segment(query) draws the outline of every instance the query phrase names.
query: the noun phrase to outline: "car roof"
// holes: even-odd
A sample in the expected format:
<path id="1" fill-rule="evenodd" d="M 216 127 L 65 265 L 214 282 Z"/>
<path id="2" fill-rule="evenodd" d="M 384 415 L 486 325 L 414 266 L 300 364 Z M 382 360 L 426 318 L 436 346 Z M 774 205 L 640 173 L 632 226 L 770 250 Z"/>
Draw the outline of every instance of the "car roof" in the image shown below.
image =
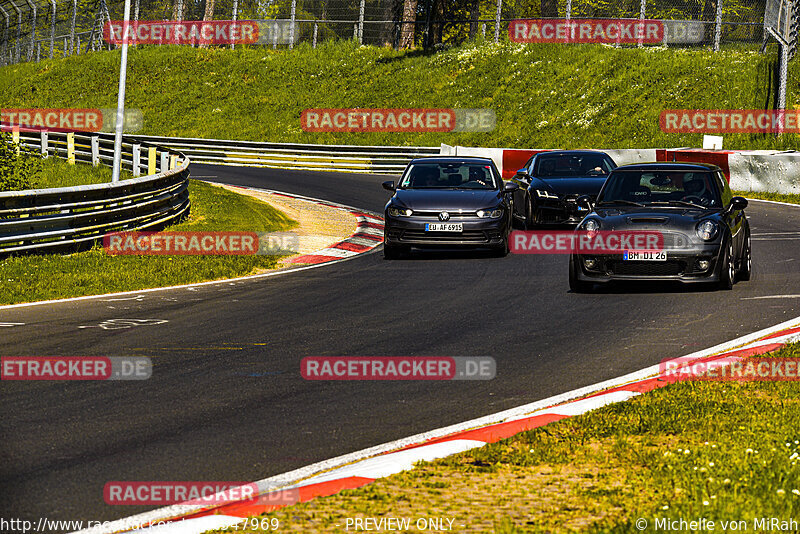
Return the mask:
<path id="1" fill-rule="evenodd" d="M 629 171 L 718 171 L 722 170 L 719 166 L 707 163 L 691 162 L 651 162 L 649 163 L 639 163 L 623 165 L 615 169 L 614 172 Z"/>
<path id="2" fill-rule="evenodd" d="M 602 151 L 592 150 L 551 150 L 537 153 L 535 156 L 552 155 L 603 155 L 608 156 L 608 154 Z"/>
<path id="3" fill-rule="evenodd" d="M 469 162 L 477 162 L 489 164 L 493 163 L 492 158 L 472 156 L 434 156 L 430 157 L 425 157 L 412 159 L 409 164 L 420 163 L 455 163 L 460 162 L 464 163 Z"/>

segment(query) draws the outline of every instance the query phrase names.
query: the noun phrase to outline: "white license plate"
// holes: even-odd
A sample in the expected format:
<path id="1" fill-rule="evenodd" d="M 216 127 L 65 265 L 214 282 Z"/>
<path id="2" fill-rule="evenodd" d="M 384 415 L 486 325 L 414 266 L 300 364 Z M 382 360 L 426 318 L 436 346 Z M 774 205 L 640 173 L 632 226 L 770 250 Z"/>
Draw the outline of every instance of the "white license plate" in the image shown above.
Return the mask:
<path id="1" fill-rule="evenodd" d="M 645 250 L 641 251 L 631 250 L 626 250 L 623 255 L 623 260 L 628 261 L 666 261 L 667 257 L 666 252 L 662 250 Z"/>
<path id="2" fill-rule="evenodd" d="M 463 232 L 463 223 L 426 223 L 425 227 L 425 231 L 452 232 Z"/>

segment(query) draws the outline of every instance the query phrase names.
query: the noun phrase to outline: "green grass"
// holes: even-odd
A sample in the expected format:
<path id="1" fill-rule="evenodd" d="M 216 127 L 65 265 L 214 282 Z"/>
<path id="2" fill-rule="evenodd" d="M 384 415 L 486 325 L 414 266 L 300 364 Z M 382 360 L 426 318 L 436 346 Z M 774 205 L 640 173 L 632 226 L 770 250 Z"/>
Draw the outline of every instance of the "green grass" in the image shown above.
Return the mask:
<path id="1" fill-rule="evenodd" d="M 90 165 L 82 164 L 71 165 L 61 159 L 50 157 L 43 161 L 43 170 L 35 185 L 36 188 L 46 188 L 67 187 L 111 182 L 112 176 L 111 168 L 104 166 L 94 167 Z M 132 173 L 123 170 L 120 177 L 121 180 L 132 178 Z"/>
<path id="2" fill-rule="evenodd" d="M 413 470 L 382 479 L 368 486 L 269 513 L 264 517 L 279 519 L 282 531 L 341 531 L 347 517 L 456 517 L 457 531 L 637 533 L 636 519 L 645 518 L 652 533 L 655 519 L 704 518 L 716 521 L 716 531 L 723 531 L 721 521 L 746 520 L 752 533 L 756 517 L 797 518 L 800 503 L 800 388 L 795 382 L 754 382 L 746 383 L 680 382 L 637 397 L 521 434 L 494 444 L 432 462 L 422 462 Z M 790 345 L 770 356 L 800 358 L 800 344 Z"/>
<path id="3" fill-rule="evenodd" d="M 800 195 L 796 194 L 786 194 L 767 192 L 739 191 L 734 191 L 733 194 L 749 198 L 767 200 L 795 204 L 800 204 Z"/>
<path id="4" fill-rule="evenodd" d="M 209 49 L 169 46 L 132 48 L 129 58 L 127 106 L 143 109 L 145 134 L 209 137 L 282 142 L 436 146 L 441 143 L 481 146 L 564 148 L 623 148 L 701 146 L 702 134 L 667 134 L 660 131 L 658 120 L 662 109 L 770 108 L 775 52 L 767 55 L 735 47 L 715 54 L 706 49 L 620 48 L 598 45 L 523 45 L 476 42 L 433 53 L 358 46 L 352 42 L 328 42 L 314 50 L 306 43 L 289 52 L 263 48 Z M 0 107 L 115 107 L 119 50 L 0 68 Z M 306 133 L 299 128 L 302 109 L 327 107 L 413 107 L 494 108 L 498 125 L 492 133 Z M 797 135 L 726 134 L 725 148 L 798 148 Z M 789 108 L 800 101 L 800 84 L 796 63 L 790 63 Z"/>
<path id="5" fill-rule="evenodd" d="M 67 256 L 52 255 L 12 257 L 0 261 L 0 304 L 8 304 L 133 290 L 205 281 L 239 276 L 274 268 L 281 257 L 263 255 L 251 256 L 109 256 L 100 247 Z M 295 227 L 296 223 L 264 202 L 193 180 L 190 184 L 191 214 L 187 220 L 168 229 L 176 231 L 246 231 L 263 232 L 285 230 Z M 106 181 L 102 168 L 94 169 L 90 166 L 78 165 L 73 168 L 84 178 Z M 50 185 L 72 183 L 77 177 L 54 171 L 57 178 Z M 57 161 L 53 169 L 60 168 Z"/>

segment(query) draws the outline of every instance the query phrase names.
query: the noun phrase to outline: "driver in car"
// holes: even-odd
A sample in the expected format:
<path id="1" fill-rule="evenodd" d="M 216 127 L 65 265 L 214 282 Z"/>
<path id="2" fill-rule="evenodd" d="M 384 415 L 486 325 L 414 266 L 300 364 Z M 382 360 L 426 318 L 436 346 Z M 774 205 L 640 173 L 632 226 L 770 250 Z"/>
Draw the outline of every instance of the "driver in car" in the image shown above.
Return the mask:
<path id="1" fill-rule="evenodd" d="M 705 180 L 701 178 L 695 178 L 693 179 L 685 180 L 683 186 L 685 193 L 684 199 L 691 201 L 692 198 L 698 199 L 703 206 L 707 206 L 713 203 L 713 196 L 706 186 Z"/>

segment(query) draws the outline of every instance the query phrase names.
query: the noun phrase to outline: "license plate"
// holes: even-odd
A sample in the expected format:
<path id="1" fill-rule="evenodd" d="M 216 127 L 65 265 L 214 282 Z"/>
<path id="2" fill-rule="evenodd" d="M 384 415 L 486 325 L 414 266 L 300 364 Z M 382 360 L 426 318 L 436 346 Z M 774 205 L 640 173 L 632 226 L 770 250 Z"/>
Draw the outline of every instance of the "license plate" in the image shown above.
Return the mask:
<path id="1" fill-rule="evenodd" d="M 666 261 L 667 257 L 666 252 L 662 250 L 639 251 L 633 250 L 627 250 L 629 251 L 624 251 L 623 260 L 628 261 Z"/>
<path id="2" fill-rule="evenodd" d="M 463 223 L 426 223 L 425 227 L 425 231 L 453 232 L 463 232 Z"/>

